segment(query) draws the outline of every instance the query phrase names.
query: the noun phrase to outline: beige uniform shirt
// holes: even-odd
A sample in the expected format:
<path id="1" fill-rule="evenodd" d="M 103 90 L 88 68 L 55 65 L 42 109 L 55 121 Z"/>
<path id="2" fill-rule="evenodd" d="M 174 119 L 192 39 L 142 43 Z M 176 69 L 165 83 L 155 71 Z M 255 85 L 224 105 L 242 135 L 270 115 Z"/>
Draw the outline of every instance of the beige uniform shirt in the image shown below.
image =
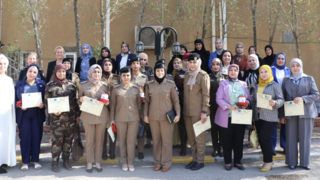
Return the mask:
<path id="1" fill-rule="evenodd" d="M 109 88 L 110 92 L 110 95 L 108 92 L 109 96 L 110 96 L 112 92 L 114 86 L 120 84 L 120 76 L 115 74 L 112 74 L 112 72 L 108 78 L 103 73 L 101 81 L 107 84 Z"/>
<path id="2" fill-rule="evenodd" d="M 137 85 L 139 86 L 141 91 L 145 90 L 144 89 L 145 84 L 147 83 L 148 77 L 140 72 L 139 73 L 135 78 L 133 74 L 132 73 L 131 81 L 132 83 Z"/>
<path id="3" fill-rule="evenodd" d="M 140 108 L 141 110 L 141 101 L 139 91 L 140 93 L 139 88 L 138 86 L 131 83 L 127 86 L 126 86 L 121 83 L 122 84 L 116 85 L 115 85 L 113 90 L 111 94 L 110 105 L 110 116 L 111 120 L 119 121 L 121 122 L 138 121 L 140 120 L 139 113 Z"/>
<path id="4" fill-rule="evenodd" d="M 201 111 L 207 111 L 207 115 L 209 115 L 209 107 L 210 107 L 209 103 L 210 99 L 209 95 L 210 91 L 210 78 L 208 74 L 204 71 L 202 70 L 201 69 L 196 78 L 196 82 L 193 86 L 192 90 L 190 90 L 190 85 L 187 84 L 190 77 L 188 71 L 185 75 L 184 84 L 184 90 L 183 115 L 186 116 L 199 116 L 199 120 L 201 115 Z"/>
<path id="5" fill-rule="evenodd" d="M 176 112 L 177 116 L 180 116 L 180 107 L 178 94 L 177 94 L 175 82 L 171 80 L 167 80 L 166 77 L 160 85 L 157 81 L 152 80 L 148 82 L 146 88 L 145 97 L 144 116 L 148 116 L 150 120 L 167 120 L 167 118 L 166 113 L 174 109 Z"/>
<path id="6" fill-rule="evenodd" d="M 166 79 L 169 80 L 170 80 L 174 81 L 174 77 L 170 74 L 166 74 Z M 150 77 L 150 80 L 155 80 L 155 77 L 153 76 L 156 76 L 152 74 Z"/>
<path id="7" fill-rule="evenodd" d="M 81 96 L 86 96 L 90 98 L 97 99 L 97 100 L 101 98 L 101 94 L 104 93 L 108 93 L 109 91 L 107 84 L 103 83 L 105 82 L 100 81 L 96 84 L 95 84 L 90 81 L 86 81 L 81 83 L 81 87 L 79 93 L 79 101 Z M 110 116 L 108 107 L 104 105 L 100 116 L 95 116 L 95 115 L 84 112 L 81 113 L 80 119 L 86 123 L 89 124 L 100 124 L 105 123 L 110 119 L 109 114 Z M 80 101 L 79 102 L 81 105 Z"/>

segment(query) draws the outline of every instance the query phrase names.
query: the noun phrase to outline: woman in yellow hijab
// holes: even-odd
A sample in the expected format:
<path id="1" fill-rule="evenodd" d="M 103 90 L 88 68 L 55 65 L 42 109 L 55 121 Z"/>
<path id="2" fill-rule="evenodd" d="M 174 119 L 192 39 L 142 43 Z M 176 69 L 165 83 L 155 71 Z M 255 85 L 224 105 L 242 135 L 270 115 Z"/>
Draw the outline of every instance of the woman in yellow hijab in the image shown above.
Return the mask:
<path id="1" fill-rule="evenodd" d="M 252 103 L 253 116 L 253 120 L 257 129 L 258 136 L 262 151 L 263 155 L 263 164 L 259 169 L 263 172 L 271 171 L 273 163 L 272 155 L 273 151 L 271 143 L 271 136 L 273 128 L 279 121 L 278 116 L 278 108 L 282 107 L 284 100 L 282 90 L 280 85 L 274 81 L 274 77 L 273 76 L 272 71 L 269 65 L 262 65 L 259 70 L 259 83 L 253 94 Z M 259 107 L 257 107 L 257 103 L 259 100 Z"/>

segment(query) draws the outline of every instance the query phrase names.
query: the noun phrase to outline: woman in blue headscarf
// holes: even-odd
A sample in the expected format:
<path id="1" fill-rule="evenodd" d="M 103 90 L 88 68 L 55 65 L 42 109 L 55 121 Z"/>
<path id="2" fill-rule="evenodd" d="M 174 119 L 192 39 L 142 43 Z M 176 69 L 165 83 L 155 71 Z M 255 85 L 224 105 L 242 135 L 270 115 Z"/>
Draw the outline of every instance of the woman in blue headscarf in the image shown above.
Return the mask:
<path id="1" fill-rule="evenodd" d="M 96 64 L 96 60 L 94 56 L 93 58 L 93 54 L 90 45 L 85 43 L 85 44 L 82 45 L 81 50 L 81 57 L 78 57 L 77 60 L 76 65 L 75 72 L 79 74 L 80 82 L 83 82 L 88 80 L 87 78 L 87 74 L 89 70 L 89 69 L 92 65 Z"/>
<path id="2" fill-rule="evenodd" d="M 288 67 L 286 67 L 286 56 L 284 53 L 280 52 L 275 57 L 275 59 L 271 66 L 272 71 L 274 79 L 281 87 L 282 85 L 283 80 L 285 77 L 289 77 L 290 73 L 290 68 Z M 285 124 L 281 124 L 280 135 L 280 148 L 281 146 L 284 150 L 284 154 L 285 153 L 286 143 L 286 129 Z M 271 142 L 273 150 L 273 154 L 275 157 L 276 153 L 275 149 L 277 142 L 277 127 L 278 123 L 276 123 L 271 136 Z"/>

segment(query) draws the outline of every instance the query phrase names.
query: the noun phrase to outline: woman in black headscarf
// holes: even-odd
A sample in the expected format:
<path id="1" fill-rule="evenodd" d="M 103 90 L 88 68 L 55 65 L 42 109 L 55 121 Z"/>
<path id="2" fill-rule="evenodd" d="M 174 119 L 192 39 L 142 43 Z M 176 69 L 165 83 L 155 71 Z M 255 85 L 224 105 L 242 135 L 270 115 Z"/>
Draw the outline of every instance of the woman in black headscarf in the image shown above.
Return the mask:
<path id="1" fill-rule="evenodd" d="M 172 74 L 173 69 L 174 71 L 173 64 L 173 60 L 176 58 L 180 58 L 182 61 L 182 57 L 187 53 L 188 53 L 188 51 L 186 47 L 187 46 L 181 45 L 180 46 L 180 51 L 178 55 L 174 55 L 172 58 L 169 62 L 167 70 L 167 74 Z"/>
<path id="2" fill-rule="evenodd" d="M 194 41 L 195 49 L 192 53 L 196 53 L 200 55 L 201 61 L 202 59 L 201 69 L 205 71 L 209 74 L 211 73 L 211 71 L 208 66 L 209 56 L 210 58 L 210 52 L 208 51 L 206 51 L 203 41 L 201 39 L 197 39 Z"/>
<path id="3" fill-rule="evenodd" d="M 73 72 L 72 63 L 72 59 L 70 58 L 67 58 L 63 59 L 62 65 L 63 64 L 64 64 L 67 71 L 66 72 L 66 79 L 71 81 L 76 85 L 77 91 L 78 91 L 80 87 L 80 83 L 79 74 L 75 72 Z"/>
<path id="4" fill-rule="evenodd" d="M 113 74 L 115 74 L 117 68 L 116 66 L 116 62 L 114 58 L 111 58 L 111 54 L 109 48 L 107 47 L 102 47 L 101 52 L 101 59 L 98 60 L 97 64 L 99 64 L 103 70 L 103 64 L 102 64 L 104 59 L 107 58 L 111 59 L 113 68 L 112 71 Z"/>
<path id="5" fill-rule="evenodd" d="M 273 47 L 271 45 L 267 45 L 266 47 L 265 45 L 265 49 L 266 57 L 263 59 L 265 64 L 269 65 L 271 68 L 271 66 L 273 63 L 275 59 L 276 55 L 274 54 Z"/>

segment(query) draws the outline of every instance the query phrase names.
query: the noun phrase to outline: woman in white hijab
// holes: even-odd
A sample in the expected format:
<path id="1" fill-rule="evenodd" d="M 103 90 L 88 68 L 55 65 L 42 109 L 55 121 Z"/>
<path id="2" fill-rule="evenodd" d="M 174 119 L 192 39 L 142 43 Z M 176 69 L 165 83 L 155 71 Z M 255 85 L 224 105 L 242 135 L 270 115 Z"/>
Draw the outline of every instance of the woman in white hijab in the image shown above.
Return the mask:
<path id="1" fill-rule="evenodd" d="M 6 73 L 9 63 L 8 59 L 4 55 L 0 54 L 0 98 L 1 99 L 0 104 L 0 167 L 0 174 L 8 172 L 1 167 L 12 166 L 16 166 L 16 155 L 15 142 L 16 132 L 15 111 L 15 104 L 14 99 L 15 95 L 14 88 L 14 84 L 12 78 L 8 77 Z"/>

